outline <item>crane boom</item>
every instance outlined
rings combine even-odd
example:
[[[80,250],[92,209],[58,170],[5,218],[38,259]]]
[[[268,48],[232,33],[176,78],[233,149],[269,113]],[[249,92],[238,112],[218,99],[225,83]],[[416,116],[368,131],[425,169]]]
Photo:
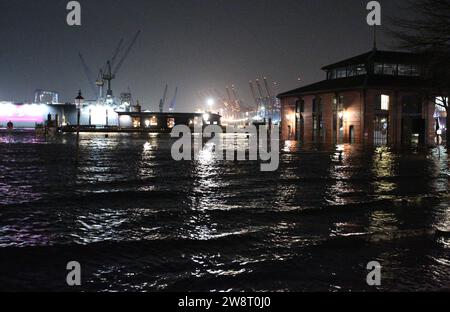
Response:
[[[173,112],[175,110],[176,102],[178,94],[178,87],[176,87],[174,96],[171,102],[169,109],[170,112]]]
[[[93,77],[92,71],[90,69],[81,53],[79,53],[79,57],[80,59],[85,72],[86,77],[89,83],[89,85],[91,89],[93,91],[94,97],[97,93],[96,86],[92,77]]]
[[[230,104],[232,103],[232,99],[229,87],[227,85],[226,90],[227,94],[229,103]]]
[[[241,108],[241,100],[240,100],[235,86],[233,84],[232,87],[232,91],[236,100],[235,101],[235,108],[234,106],[235,111],[240,112]]]
[[[114,66],[116,59],[122,47],[124,40],[122,37],[121,40],[120,40],[118,45],[114,53],[112,58],[111,59],[111,65]]]
[[[267,101],[269,105],[269,110],[272,111],[273,109],[273,99],[272,94],[269,87],[267,79],[267,77],[264,77],[264,83],[268,96],[268,101]]]
[[[113,72],[113,75],[116,75],[122,66],[124,62],[127,58],[131,50],[135,44],[138,38],[141,33],[141,30],[139,30],[135,35],[127,49],[119,62],[115,68]]]
[[[166,84],[163,97],[160,101],[160,106],[159,104],[160,112],[162,113],[164,109],[164,106],[166,101],[168,89],[168,85]]]
[[[270,99],[271,97],[272,99],[272,95],[268,84],[267,77],[264,77],[264,82],[267,93]]]
[[[255,92],[254,86],[252,81],[249,82],[249,83],[252,95],[254,100],[257,107],[257,110],[259,110],[259,102]]]
[[[260,96],[260,100],[263,100],[264,96],[263,95],[262,89],[259,79],[256,79],[256,82]]]

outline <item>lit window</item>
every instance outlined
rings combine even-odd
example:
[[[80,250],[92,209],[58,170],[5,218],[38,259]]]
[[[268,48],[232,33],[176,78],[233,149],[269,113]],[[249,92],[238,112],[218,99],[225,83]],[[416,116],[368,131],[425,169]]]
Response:
[[[357,65],[356,69],[357,75],[363,75],[367,74],[366,66],[363,64],[359,64],[361,65]]]
[[[445,105],[448,105],[448,98],[442,97],[436,97],[435,102],[436,111],[439,112],[446,112]]]
[[[395,64],[384,64],[384,68],[383,71],[384,75],[396,75],[397,71],[397,65]]]
[[[345,78],[347,75],[347,69],[345,68],[338,68],[337,71],[336,78]]]
[[[409,65],[399,64],[398,67],[398,75],[401,76],[411,76],[412,66],[413,65]]]
[[[377,74],[381,74],[379,75],[383,74],[383,64],[381,63],[376,63],[374,66],[374,73]]]
[[[133,127],[135,128],[139,128],[141,126],[140,119],[138,118],[133,118]]]
[[[158,126],[158,121],[156,117],[154,115],[152,118],[148,119],[145,120],[145,126],[148,127],[153,127]]]
[[[350,77],[355,76],[356,74],[356,66],[352,65],[348,67],[347,70],[347,76]]]
[[[173,118],[168,118],[167,121],[167,125],[169,129],[171,129],[175,127],[175,119]]]
[[[383,110],[388,111],[389,110],[390,98],[388,95],[381,95],[381,110]]]

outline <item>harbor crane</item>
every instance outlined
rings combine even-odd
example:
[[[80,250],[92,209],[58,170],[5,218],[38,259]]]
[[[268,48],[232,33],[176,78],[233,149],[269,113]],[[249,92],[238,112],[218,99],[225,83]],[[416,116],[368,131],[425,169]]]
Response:
[[[163,96],[164,97],[160,100],[159,109],[162,114],[164,110],[165,101],[166,103],[168,89],[168,85],[166,84]]]
[[[242,102],[239,98],[235,85],[232,85],[232,91],[235,99],[234,108],[235,112],[240,112],[241,110],[241,106]]]
[[[273,113],[273,98],[268,84],[267,77],[264,77],[263,79],[267,94],[268,94],[268,108],[271,114]]]
[[[82,54],[80,53],[79,52],[79,57],[85,73],[87,79],[90,87],[93,92],[94,96],[97,94],[96,88],[92,78],[93,76],[93,74],[86,62]]]
[[[174,112],[176,105],[177,98],[178,94],[178,87],[176,87],[174,96],[170,104],[169,111],[170,112]]]
[[[98,92],[99,94],[98,98],[101,99],[103,98],[103,89],[105,84],[105,80],[103,79],[104,75],[104,74],[107,70],[107,69],[106,65],[105,67],[99,70],[99,74],[97,80],[96,79],[96,84],[98,88]],[[111,59],[111,65],[113,66],[115,63],[117,57],[122,47],[124,40],[122,37],[117,47],[115,50]]]
[[[135,35],[132,40],[128,47],[125,51],[122,57],[116,66],[115,64],[115,60],[118,55],[122,45],[122,40],[119,44],[119,47],[116,52],[112,59],[107,61],[106,65],[106,69],[103,73],[103,78],[102,76],[103,81],[106,81],[107,87],[107,98],[113,98],[112,84],[111,83],[116,77],[124,62],[129,55],[138,38],[141,33],[141,29]]]
[[[254,99],[256,106],[258,112],[259,110],[260,102],[256,95],[254,85],[252,81],[249,82],[249,83],[253,99]]]

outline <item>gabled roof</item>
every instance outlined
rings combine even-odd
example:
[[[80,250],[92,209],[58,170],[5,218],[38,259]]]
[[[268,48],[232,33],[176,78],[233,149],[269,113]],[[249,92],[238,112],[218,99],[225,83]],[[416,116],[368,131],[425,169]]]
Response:
[[[411,63],[413,64],[421,62],[421,55],[407,52],[389,51],[373,50],[368,52],[345,60],[325,66],[321,69],[326,70],[339,67],[344,67],[348,65],[359,64],[366,64],[372,62],[398,63]]]
[[[278,95],[278,98],[293,96],[298,96],[317,93],[334,92],[354,89],[369,88],[402,88],[413,89],[428,88],[429,84],[424,80],[420,78],[414,77],[383,76],[371,76],[363,75],[361,76],[357,76],[345,78],[321,81],[316,83],[298,88]]]

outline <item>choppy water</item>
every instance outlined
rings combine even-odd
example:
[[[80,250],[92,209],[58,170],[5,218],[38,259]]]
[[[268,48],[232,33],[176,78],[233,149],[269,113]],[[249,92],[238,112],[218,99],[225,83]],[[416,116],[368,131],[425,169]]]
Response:
[[[331,148],[299,147],[287,144],[282,152],[280,170],[274,173],[261,173],[258,162],[233,162],[217,161],[206,151],[197,162],[173,162],[170,156],[171,139],[166,135],[86,135],[82,136],[79,164],[75,162],[74,137],[68,134],[53,142],[43,142],[26,133],[0,136],[0,290],[66,290],[66,264],[74,259],[82,264],[83,286],[77,290],[104,291],[356,291],[450,290],[450,198],[449,193],[450,159],[445,150],[432,150],[416,154],[384,151],[381,158],[379,152],[356,146],[343,146],[342,158]],[[382,286],[373,289],[366,284],[366,264],[378,260],[382,265]]]

